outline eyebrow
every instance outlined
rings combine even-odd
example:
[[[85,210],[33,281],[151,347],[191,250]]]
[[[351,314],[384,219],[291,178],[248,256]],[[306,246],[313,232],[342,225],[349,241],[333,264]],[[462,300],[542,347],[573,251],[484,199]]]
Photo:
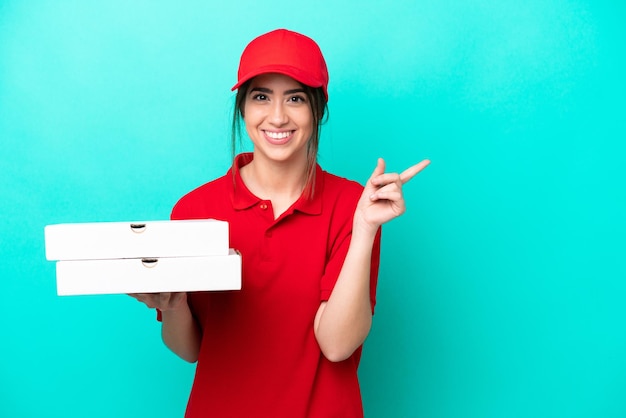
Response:
[[[250,92],[258,92],[270,94],[274,93],[271,89],[263,87],[256,87],[252,89],[251,88]],[[287,95],[298,93],[303,93],[306,91],[302,88],[298,88],[296,89],[285,90],[284,94]]]

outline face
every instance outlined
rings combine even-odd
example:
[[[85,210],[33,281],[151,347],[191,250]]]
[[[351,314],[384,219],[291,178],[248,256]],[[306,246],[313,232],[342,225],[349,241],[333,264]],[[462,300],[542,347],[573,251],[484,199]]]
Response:
[[[248,134],[254,145],[255,161],[263,160],[275,162],[306,165],[307,155],[307,144],[313,132],[313,118],[310,104],[301,84],[289,77],[279,74],[264,74],[253,78],[245,97],[243,117]]]

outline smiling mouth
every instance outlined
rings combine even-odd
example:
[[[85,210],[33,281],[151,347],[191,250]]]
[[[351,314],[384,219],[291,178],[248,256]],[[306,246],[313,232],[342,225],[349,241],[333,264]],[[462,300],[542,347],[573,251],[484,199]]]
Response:
[[[277,132],[265,131],[264,132],[269,138],[277,140],[280,140],[288,138],[294,131]]]
[[[270,131],[264,130],[263,132],[268,143],[274,145],[281,146],[287,144],[292,138],[294,134],[295,130],[277,132],[275,131]]]

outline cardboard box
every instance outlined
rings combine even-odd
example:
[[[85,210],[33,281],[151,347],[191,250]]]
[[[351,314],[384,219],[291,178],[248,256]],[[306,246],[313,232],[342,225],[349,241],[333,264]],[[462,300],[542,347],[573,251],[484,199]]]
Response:
[[[45,227],[46,259],[56,261],[57,295],[74,295],[208,291],[241,290],[241,255],[229,247],[228,223],[211,219],[203,220],[83,223],[50,225]]]
[[[57,262],[56,270],[58,295],[121,294],[136,293],[237,290],[241,289],[241,255],[231,248],[228,255],[191,257],[141,258],[123,259],[62,261]]]
[[[45,226],[45,236],[46,256],[47,260],[80,260],[161,257],[189,257],[194,256],[229,255],[229,238],[228,223],[212,219],[202,220],[130,222],[112,222],[61,224]]]

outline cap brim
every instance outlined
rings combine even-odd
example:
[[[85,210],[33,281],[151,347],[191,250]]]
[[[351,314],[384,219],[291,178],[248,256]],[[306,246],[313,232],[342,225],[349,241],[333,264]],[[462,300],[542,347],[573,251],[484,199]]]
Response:
[[[313,79],[306,74],[293,67],[289,66],[274,65],[272,66],[268,66],[257,68],[241,77],[237,83],[230,89],[233,91],[241,87],[244,83],[261,74],[276,73],[286,75],[303,84],[310,87],[315,88],[323,87],[324,83],[322,81]],[[324,92],[327,97],[327,95],[325,88]]]

